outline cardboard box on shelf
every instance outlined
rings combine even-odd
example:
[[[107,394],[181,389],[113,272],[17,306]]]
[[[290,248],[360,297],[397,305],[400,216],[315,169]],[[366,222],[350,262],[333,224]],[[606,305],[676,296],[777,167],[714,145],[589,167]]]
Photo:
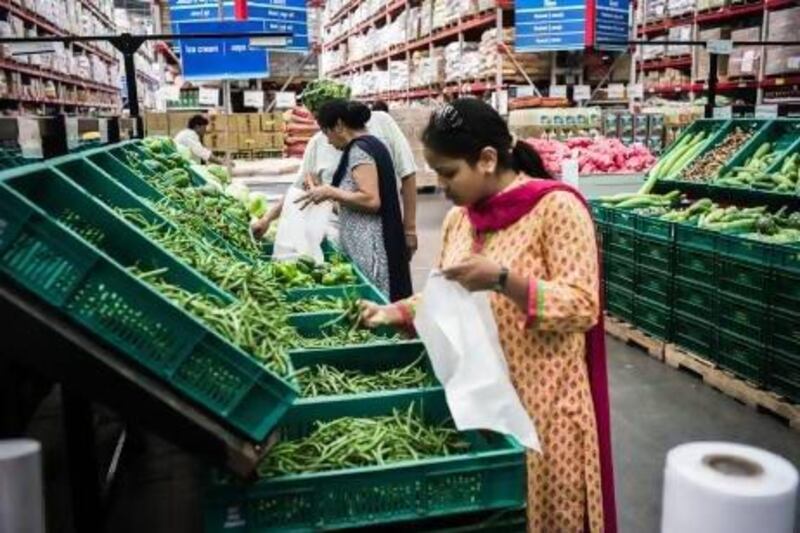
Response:
[[[800,72],[800,46],[782,46],[780,47],[767,47],[766,52],[764,74],[770,76]],[[767,29],[767,40],[777,42],[794,40],[798,26],[800,26],[800,7],[794,7],[776,12],[770,17]]]
[[[760,63],[762,59],[761,54],[761,47],[757,46],[735,46],[729,58],[728,73],[728,78],[742,78],[755,77],[759,74]],[[760,41],[761,27],[749,27],[735,30],[731,32],[731,39],[734,41]]]
[[[187,112],[167,112],[168,118],[169,131],[171,135],[174,135],[187,127],[189,120],[197,113]]]
[[[167,134],[169,131],[169,125],[167,113],[162,113],[146,112],[144,119],[144,124],[145,130],[148,135],[156,135],[156,133],[151,132],[160,132],[158,134]]]
[[[698,81],[704,81],[708,79],[709,63],[709,54],[704,47],[695,47],[696,59],[697,67],[694,78]],[[698,34],[699,40],[702,41],[730,39],[731,35],[731,28],[723,27],[700,30]],[[718,55],[717,64],[718,62],[718,80],[726,80],[729,73],[729,56],[725,55]]]

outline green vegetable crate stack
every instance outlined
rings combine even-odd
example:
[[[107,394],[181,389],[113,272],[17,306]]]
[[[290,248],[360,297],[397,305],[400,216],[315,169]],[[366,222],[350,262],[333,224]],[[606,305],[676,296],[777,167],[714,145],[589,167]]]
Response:
[[[653,335],[676,344],[731,371],[750,382],[777,392],[791,402],[800,401],[800,282],[800,120],[768,120],[698,121],[681,135],[651,171],[640,192],[597,199],[591,206],[604,252],[604,282],[608,312],[630,322]]]
[[[292,531],[394,523],[426,529],[458,522],[466,529],[525,530],[525,454],[518,442],[500,435],[456,431],[422,343],[388,331],[372,331],[359,328],[357,300],[387,301],[346,256],[326,242],[324,265],[304,258],[291,262],[271,262],[267,250],[249,237],[249,220],[265,211],[265,199],[233,184],[223,167],[197,167],[186,162],[169,139],[153,138],[90,150],[0,174],[0,217],[8,222],[0,230],[0,272],[116,349],[120,357],[129,359],[249,441],[262,442],[275,431],[280,440],[257,468],[257,481],[240,481],[219,470],[210,470],[205,516],[207,531]]]

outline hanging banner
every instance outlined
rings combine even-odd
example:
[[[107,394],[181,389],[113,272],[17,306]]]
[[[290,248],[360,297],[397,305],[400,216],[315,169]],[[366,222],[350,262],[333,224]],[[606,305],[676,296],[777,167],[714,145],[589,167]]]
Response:
[[[582,50],[586,45],[587,0],[517,0],[515,10],[515,52],[529,52],[571,50]]]
[[[307,0],[223,0],[222,5],[222,21],[265,21],[262,31],[283,32],[291,33],[287,46],[275,49],[293,52],[307,52],[309,48],[308,15]],[[220,21],[219,3],[215,0],[169,0],[170,18],[174,33],[180,33],[180,24],[189,22]]]
[[[629,40],[630,31],[629,27],[630,23],[630,9],[629,0],[596,0],[595,11],[595,34],[596,48],[607,50],[623,50],[627,48],[626,44],[621,44],[620,41],[624,42]]]
[[[234,38],[218,38],[183,40],[180,43],[182,69],[184,78],[188,80],[229,79],[240,79],[269,77],[269,63],[266,48],[252,46],[248,37],[238,37]],[[251,21],[231,22],[190,22],[179,24],[180,33],[217,34],[264,31],[264,23],[260,21]]]

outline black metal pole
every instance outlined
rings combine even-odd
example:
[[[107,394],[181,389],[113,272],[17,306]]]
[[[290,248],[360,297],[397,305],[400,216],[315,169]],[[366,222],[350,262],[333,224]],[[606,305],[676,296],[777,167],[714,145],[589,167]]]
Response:
[[[128,52],[123,53],[126,84],[129,110],[131,118],[136,119],[140,114],[139,107],[136,71],[134,59],[134,53]]]
[[[72,515],[75,531],[83,533],[101,533],[103,511],[102,507],[94,429],[91,406],[87,400],[62,386],[62,404],[66,447],[72,504]]]
[[[717,78],[718,70],[718,55],[715,53],[709,53],[709,70],[707,84],[707,101],[705,111],[705,118],[713,118],[714,109],[716,101]]]

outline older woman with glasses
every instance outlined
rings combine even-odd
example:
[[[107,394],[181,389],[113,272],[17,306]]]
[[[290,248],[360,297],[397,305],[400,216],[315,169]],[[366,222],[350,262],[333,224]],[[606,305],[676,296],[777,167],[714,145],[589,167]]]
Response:
[[[444,221],[442,250],[438,266],[445,276],[472,291],[492,291],[491,304],[513,385],[536,425],[543,451],[528,455],[528,529],[532,532],[616,532],[616,524],[610,442],[608,394],[601,309],[598,254],[593,225],[583,197],[573,189],[549,178],[537,153],[527,143],[515,142],[502,118],[490,105],[475,99],[458,99],[433,115],[423,135],[427,162],[436,171],[446,196],[456,204]],[[408,326],[413,318],[418,296],[385,307],[363,302],[362,319],[370,326],[385,324]]]

